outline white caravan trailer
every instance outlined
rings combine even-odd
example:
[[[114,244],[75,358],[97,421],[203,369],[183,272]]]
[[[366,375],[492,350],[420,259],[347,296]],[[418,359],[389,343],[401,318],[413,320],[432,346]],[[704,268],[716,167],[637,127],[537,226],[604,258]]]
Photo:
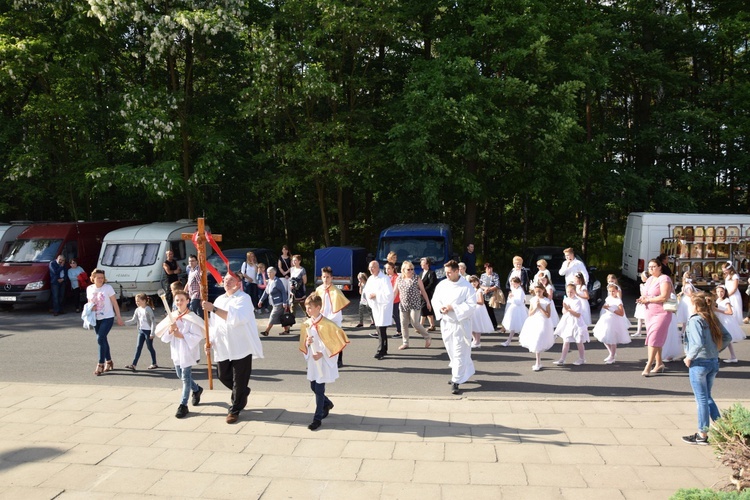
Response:
[[[664,238],[673,238],[675,230],[685,229],[706,231],[710,228],[715,231],[727,230],[727,228],[736,228],[739,233],[736,238],[740,241],[750,238],[750,214],[708,214],[636,212],[629,214],[626,229],[623,247],[622,270],[623,276],[637,281],[640,273],[645,270],[647,262],[662,253],[661,243]],[[690,234],[689,241],[694,239]]]
[[[197,231],[197,223],[192,220],[180,220],[176,222],[160,222],[123,228],[109,232],[104,238],[98,262],[98,268],[104,270],[108,282],[121,298],[129,298],[141,293],[156,295],[158,290],[167,287],[166,276],[163,270],[163,264],[166,258],[166,251],[171,249],[182,271],[181,281],[186,284],[186,271],[189,254],[197,254],[197,250],[191,240],[182,240],[182,233],[193,233]],[[212,248],[206,246],[207,256],[212,254]]]

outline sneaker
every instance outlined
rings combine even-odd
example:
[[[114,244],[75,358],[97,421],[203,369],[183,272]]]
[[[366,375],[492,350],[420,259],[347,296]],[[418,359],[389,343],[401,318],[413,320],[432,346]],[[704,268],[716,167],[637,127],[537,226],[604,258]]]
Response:
[[[510,340],[506,340],[508,341],[502,343],[501,346],[506,347],[508,347],[510,345],[511,341]]]
[[[402,338],[402,334],[401,333],[397,333],[393,335],[392,334],[392,338]]]
[[[738,363],[738,359],[736,358],[730,358],[728,359],[724,359],[723,362],[726,363]]]
[[[532,370],[536,372],[536,371],[540,371],[542,367],[539,365],[536,364],[532,366]]]
[[[616,360],[616,358],[609,358],[604,360],[604,363],[608,365],[614,364]]]
[[[563,359],[559,359],[555,361],[554,360],[553,364],[556,365],[560,366],[565,364],[565,360]]]
[[[379,338],[379,334],[376,332],[371,332],[369,335],[370,337],[375,338]]]
[[[198,390],[193,392],[192,395],[192,405],[195,406],[199,405],[201,397],[203,390],[203,388],[199,386]]]
[[[584,358],[580,358],[573,363],[573,364],[577,366],[583,365],[585,363],[585,359]]]
[[[708,438],[702,437],[699,433],[695,433],[695,434],[687,436],[683,436],[682,439],[685,442],[689,444],[702,445],[708,445]]]
[[[452,394],[456,395],[460,393],[459,386],[460,385],[456,383],[452,383],[452,391],[451,389]]]
[[[641,336],[641,334],[639,333],[634,333],[630,335],[632,338],[636,338]]]
[[[188,407],[185,405],[180,404],[178,407],[175,417],[179,419],[184,418],[189,412]]]

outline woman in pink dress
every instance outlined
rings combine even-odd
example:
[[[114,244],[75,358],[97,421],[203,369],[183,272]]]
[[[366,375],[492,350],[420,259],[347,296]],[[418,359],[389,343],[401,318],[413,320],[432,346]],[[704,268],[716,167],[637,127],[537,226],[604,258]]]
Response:
[[[646,366],[642,373],[643,377],[648,377],[652,371],[657,372],[665,370],[662,358],[662,349],[666,341],[673,313],[664,310],[663,305],[672,292],[672,283],[668,276],[662,274],[661,265],[655,258],[648,263],[648,271],[650,275],[644,286],[643,295],[637,299],[637,303],[646,305],[646,317],[645,321],[647,334],[646,343],[648,350],[648,358]]]

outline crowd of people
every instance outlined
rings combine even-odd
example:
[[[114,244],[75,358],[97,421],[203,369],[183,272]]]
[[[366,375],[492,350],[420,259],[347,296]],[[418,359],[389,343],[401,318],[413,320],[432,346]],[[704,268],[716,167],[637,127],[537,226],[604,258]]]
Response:
[[[604,364],[616,363],[618,345],[630,343],[645,326],[647,361],[642,374],[645,378],[664,371],[666,362],[682,357],[690,372],[690,380],[698,406],[698,432],[683,439],[691,444],[705,444],[708,420],[719,415],[710,391],[719,366],[719,352],[727,348],[730,354],[724,363],[738,362],[732,343],[744,340],[742,306],[737,273],[729,261],[723,267],[725,282],[709,294],[696,289],[689,274],[683,276],[679,296],[663,256],[649,261],[636,303],[637,328],[632,337],[617,276],[607,276],[607,295],[593,329],[587,285],[588,271],[570,247],[564,250],[565,260],[558,273],[566,280],[561,316],[556,310],[551,275],[544,260],[537,261],[537,272],[532,278],[520,257],[515,257],[503,289],[491,262],[484,262],[484,272],[477,277],[472,245],[468,246],[466,263],[452,260],[444,264],[445,279],[439,282],[429,259],[421,259],[422,275],[416,274],[414,262],[386,262],[384,272],[375,259],[368,264],[369,275],[359,273],[359,328],[369,319],[378,341],[374,356],[378,361],[388,356],[388,326],[397,325],[400,350],[410,349],[410,328],[418,332],[429,349],[439,321],[441,338],[449,357],[451,393],[460,395],[461,387],[475,372],[471,351],[482,348],[481,335],[499,331],[508,335],[502,346],[510,346],[517,334],[519,345],[535,355],[532,371],[542,371],[542,355],[561,340],[563,350],[553,365],[565,366],[572,342],[579,354],[572,366],[587,363],[585,345],[593,337],[608,349]],[[317,403],[310,430],[318,429],[334,405],[325,394],[325,385],[336,380],[343,365],[343,350],[350,342],[342,327],[342,311],[351,302],[332,282],[332,269],[321,269],[322,284],[307,294],[307,275],[299,255],[290,255],[286,247],[276,268],[260,269],[251,252],[237,275],[230,270],[223,278],[225,293],[213,302],[202,301],[193,293],[200,274],[195,256],[190,257],[187,289],[178,282],[172,283],[173,310],[156,326],[151,299],[143,294],[136,297],[137,310],[127,324],[137,324],[138,333],[134,360],[126,368],[135,371],[144,344],[151,356],[150,370],[158,367],[152,340],[157,337],[170,345],[171,357],[183,387],[176,417],[183,418],[189,413],[187,402],[192,391],[192,404],[199,405],[202,388],[192,379],[191,368],[199,361],[204,309],[209,313],[210,348],[218,367],[218,379],[233,392],[226,422],[234,424],[247,404],[253,359],[264,357],[255,315],[269,305],[269,321],[262,335],[267,336],[275,324],[283,325],[282,336],[291,333],[281,317],[296,303],[304,303],[307,318],[301,326],[300,348],[308,365],[307,376]],[[114,292],[101,270],[95,269],[85,290],[87,312],[93,315],[99,352],[95,376],[114,369],[106,338],[115,321],[124,325]],[[503,318],[498,324],[496,311],[504,306]]]

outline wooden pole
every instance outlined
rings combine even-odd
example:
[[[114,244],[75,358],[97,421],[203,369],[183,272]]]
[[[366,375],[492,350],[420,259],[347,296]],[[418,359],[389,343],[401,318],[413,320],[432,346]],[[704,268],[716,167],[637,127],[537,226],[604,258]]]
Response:
[[[205,222],[204,218],[197,218],[197,224],[198,225],[196,246],[198,254],[198,261],[201,274],[201,285],[200,287],[201,301],[208,301],[208,289],[206,263],[206,250],[205,245],[207,240],[205,234]],[[213,391],[213,378],[211,354],[211,345],[209,333],[209,312],[203,309],[205,336],[205,342],[208,370],[209,389]],[[193,240],[194,233],[182,233],[180,237],[184,240]],[[221,235],[211,235],[215,241],[221,241]]]

